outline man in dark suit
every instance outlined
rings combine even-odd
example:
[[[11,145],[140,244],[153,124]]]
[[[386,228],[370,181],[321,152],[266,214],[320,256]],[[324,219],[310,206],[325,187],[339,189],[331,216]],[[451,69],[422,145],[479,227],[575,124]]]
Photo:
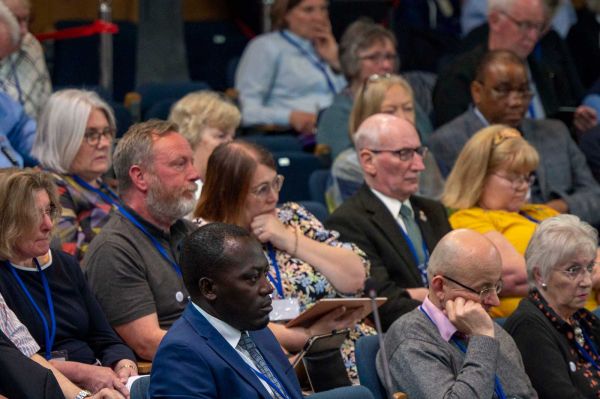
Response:
[[[556,32],[546,30],[548,17],[543,0],[489,0],[488,24],[472,32],[464,40],[470,42],[478,42],[477,46],[458,56],[448,65],[440,71],[437,83],[433,93],[436,126],[441,126],[466,111],[470,103],[469,86],[474,77],[479,60],[489,50],[510,50],[527,63],[530,75],[532,79],[531,84],[534,95],[529,106],[528,116],[534,118],[556,117],[560,107],[571,107],[575,109],[573,124],[582,133],[597,124],[597,113],[591,108],[580,104],[584,94],[584,90],[569,52],[564,42]]]
[[[438,202],[413,195],[419,188],[419,173],[424,170],[423,158],[426,154],[426,148],[421,146],[418,134],[413,125],[406,121],[390,115],[377,114],[366,119],[355,134],[355,145],[366,182],[358,192],[339,207],[326,222],[326,227],[340,232],[342,240],[356,243],[368,256],[371,262],[371,275],[376,284],[378,295],[387,297],[389,301],[380,308],[383,327],[387,329],[398,317],[419,305],[426,296],[426,269],[429,254],[443,235],[451,230],[444,207]]]
[[[598,225],[600,221],[600,187],[593,177],[583,155],[571,137],[569,131],[561,121],[548,119],[540,120],[525,118],[528,102],[532,95],[529,89],[526,67],[520,58],[505,49],[488,52],[481,61],[475,77],[471,85],[471,93],[475,106],[434,132],[431,137],[429,143],[444,176],[449,173],[465,143],[479,130],[491,124],[506,124],[519,130],[523,136],[540,154],[540,163],[536,171],[536,181],[531,188],[531,202],[544,203],[562,213],[572,213],[591,224]]]
[[[191,298],[181,318],[173,324],[160,344],[153,363],[149,393],[151,398],[191,397],[254,398],[302,398],[299,385],[293,370],[272,333],[266,328],[272,308],[270,295],[274,289],[267,279],[268,263],[257,240],[241,227],[219,223],[212,223],[195,231],[184,241],[180,263],[185,284]]]

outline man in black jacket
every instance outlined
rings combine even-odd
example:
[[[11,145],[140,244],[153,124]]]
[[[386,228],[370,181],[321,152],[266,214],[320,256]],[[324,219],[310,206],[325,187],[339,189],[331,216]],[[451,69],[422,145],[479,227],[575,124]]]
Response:
[[[326,227],[339,231],[342,240],[356,243],[368,256],[371,262],[371,275],[376,284],[378,295],[388,297],[388,302],[380,308],[384,330],[398,317],[419,305],[427,294],[426,268],[429,255],[441,237],[450,231],[445,208],[439,202],[413,195],[419,188],[419,173],[424,170],[423,159],[428,151],[421,144],[414,126],[406,121],[391,115],[377,114],[365,120],[356,133],[355,145],[366,182],[358,192],[339,207],[326,222]]]

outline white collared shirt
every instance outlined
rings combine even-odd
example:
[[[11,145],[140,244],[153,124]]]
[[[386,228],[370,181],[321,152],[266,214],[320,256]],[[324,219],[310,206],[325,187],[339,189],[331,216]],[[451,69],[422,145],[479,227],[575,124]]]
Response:
[[[196,304],[192,302],[192,304],[197,311],[208,321],[211,326],[215,328],[228,344],[232,346],[245,362],[254,370],[260,373],[260,371],[254,363],[249,353],[246,351],[238,347],[242,332],[233,327],[221,320],[209,314]],[[274,397],[274,393],[269,385],[255,374],[256,378],[260,381],[270,395]]]
[[[400,210],[402,205],[406,206],[414,213],[412,206],[410,203],[409,199],[402,201],[388,196],[372,188],[369,189],[382,201],[385,206],[390,212],[404,232],[408,234],[406,227],[402,218],[400,215]]]

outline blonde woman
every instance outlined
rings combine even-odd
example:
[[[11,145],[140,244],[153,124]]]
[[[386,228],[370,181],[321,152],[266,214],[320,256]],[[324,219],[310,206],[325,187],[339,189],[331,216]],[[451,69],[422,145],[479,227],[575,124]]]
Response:
[[[467,143],[461,152],[447,180],[442,202],[454,211],[449,218],[452,228],[469,228],[482,233],[494,243],[500,252],[503,264],[503,286],[500,306],[492,309],[492,316],[497,317],[507,317],[512,313],[522,298],[527,295],[528,287],[524,253],[536,227],[542,220],[558,215],[555,210],[543,204],[528,204],[529,189],[533,181],[534,173],[539,163],[539,154],[521,135],[517,130],[504,125],[493,125],[477,132]],[[588,305],[594,307],[590,300]]]

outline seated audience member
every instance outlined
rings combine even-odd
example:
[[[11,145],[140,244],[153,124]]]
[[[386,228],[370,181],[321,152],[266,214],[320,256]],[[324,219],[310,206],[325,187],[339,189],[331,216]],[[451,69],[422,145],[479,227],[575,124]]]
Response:
[[[468,139],[481,129],[491,124],[504,124],[519,130],[523,136],[537,151],[541,160],[535,173],[536,179],[531,189],[531,202],[545,204],[562,213],[572,213],[593,224],[600,223],[600,187],[591,174],[584,157],[562,122],[555,120],[540,120],[524,118],[528,103],[532,94],[528,87],[527,71],[525,66],[519,58],[507,51],[500,50],[487,53],[481,62],[474,80],[471,84],[471,91],[475,106],[434,132],[430,141],[430,146],[435,155],[443,174],[447,174],[454,165],[456,158]]]
[[[581,80],[585,88],[591,87],[600,76],[600,1],[596,0],[585,0],[584,5],[577,10],[577,21],[571,29],[567,38],[569,49],[572,55]]]
[[[83,390],[75,385],[41,356],[36,353],[40,348],[25,326],[19,320],[12,310],[8,308],[4,298],[0,292],[0,363],[2,371],[0,375],[0,395],[5,395],[10,398],[30,397],[41,398],[74,398],[78,397],[83,398],[87,397],[97,399],[108,398],[123,399],[122,395],[113,389],[105,388],[93,395],[88,391]],[[37,367],[32,365],[32,361],[51,371],[56,381]],[[38,378],[47,381],[44,387],[45,396],[40,395],[38,390],[43,387],[38,385]],[[57,381],[63,396],[56,394],[55,385]]]
[[[35,136],[36,123],[24,111],[23,107],[8,95],[2,79],[0,79],[0,168],[31,166],[36,164],[35,160],[30,154]],[[19,37],[19,27],[16,20],[4,3],[0,2],[0,61],[7,58],[18,45]]]
[[[339,52],[340,66],[349,84],[339,93],[335,96],[331,105],[323,111],[319,117],[316,138],[318,144],[327,146],[332,160],[336,158],[342,151],[352,146],[348,128],[351,111],[355,96],[364,82],[370,76],[374,74],[384,75],[397,71],[399,62],[396,52],[396,39],[392,32],[368,19],[361,19],[351,24],[344,32],[339,43]]]
[[[194,153],[194,165],[200,177],[197,181],[198,187],[195,198],[199,200],[202,184],[205,178],[208,159],[213,150],[220,144],[232,141],[235,136],[235,132],[240,123],[241,115],[236,106],[217,93],[208,91],[201,91],[187,95],[175,103],[169,115],[169,120],[178,125],[180,134],[187,139]]]
[[[471,101],[469,86],[474,79],[479,62],[486,52],[496,50],[507,50],[516,54],[527,66],[527,75],[531,77],[530,88],[532,95],[527,101],[526,107],[529,117],[536,119],[551,118],[557,115],[560,107],[577,107],[574,114],[573,125],[580,132],[586,131],[597,123],[597,113],[589,107],[580,105],[584,95],[584,89],[578,76],[572,59],[564,42],[554,31],[546,29],[548,17],[543,0],[489,0],[489,10],[488,14],[489,34],[481,32],[483,36],[476,47],[457,57],[440,72],[433,94],[433,100],[437,127],[443,125],[467,110]]]
[[[236,73],[235,86],[239,93],[239,98],[242,110],[242,125],[247,126],[266,124],[294,130],[300,133],[314,134],[318,112],[330,105],[334,97],[345,85],[345,81],[340,72],[337,43],[332,33],[328,12],[327,0],[275,0],[271,7],[274,31],[258,36],[249,43],[240,60]]]
[[[102,175],[109,170],[111,163],[112,144],[116,130],[115,119],[111,109],[95,92],[73,89],[57,91],[51,96],[39,120],[37,135],[32,152],[40,160],[40,166],[53,173],[58,190],[62,211],[56,227],[56,238],[51,245],[55,248],[61,249],[81,260],[87,250],[89,244],[100,231],[109,218],[112,207],[118,200],[117,195],[103,182]]]
[[[394,115],[408,121],[415,126],[419,132],[419,126],[423,126],[416,117],[415,105],[412,89],[408,82],[398,75],[371,75],[363,84],[356,97],[349,120],[350,137],[354,137],[357,129],[364,120],[373,114],[380,113]],[[328,195],[332,208],[336,208],[356,192],[364,182],[363,174],[359,161],[357,151],[353,146],[342,152],[335,160],[332,166],[333,185],[329,191]],[[434,157],[425,157],[424,162],[425,166],[419,187],[419,194],[431,198],[440,198],[444,182]]]
[[[296,312],[305,310],[321,298],[361,295],[369,265],[363,252],[354,245],[340,241],[337,232],[326,230],[317,218],[300,205],[290,202],[277,207],[278,195],[283,183],[283,176],[277,175],[275,162],[271,154],[263,148],[251,143],[235,142],[218,146],[209,159],[205,184],[200,201],[194,213],[200,225],[212,222],[232,223],[247,229],[263,244],[263,250],[272,269],[268,276],[278,290],[272,296],[278,300],[292,300],[297,302]],[[308,326],[287,328],[284,324],[273,322],[268,325],[283,347],[289,352],[299,352],[311,336],[328,333],[335,329],[352,328],[351,337],[352,341],[365,334],[373,334],[375,330],[357,321],[357,312],[347,312],[340,306]],[[348,341],[342,348],[344,358],[350,369],[351,377],[356,378],[354,363],[354,344]]]
[[[270,295],[275,291],[267,278],[270,266],[257,239],[242,227],[220,223],[212,223],[195,231],[184,241],[181,259],[183,278],[192,299],[182,316],[170,329],[161,343],[153,363],[149,395],[153,398],[193,397],[254,398],[303,398],[294,372],[273,334],[267,327],[272,308]]]
[[[598,277],[595,262],[598,245],[598,235],[596,230],[573,215],[562,215],[543,221],[536,230],[525,253],[530,291],[528,297],[521,301],[516,311],[506,322],[504,327],[512,336],[521,352],[526,371],[540,398],[591,398],[600,396],[600,374],[598,367],[600,360],[597,350],[600,340],[600,320],[592,313],[586,310],[584,306]]]
[[[19,30],[19,43],[8,57],[0,56],[0,89],[4,90],[16,101],[20,103],[31,118],[37,119],[41,112],[52,91],[50,78],[42,48],[39,42],[29,30],[28,26],[31,12],[31,5],[30,0],[1,0],[12,13],[17,21]]]
[[[563,38],[567,37],[570,29],[578,18],[571,0],[543,0],[544,4],[546,5],[551,27]],[[462,2],[461,15],[461,27],[462,35],[466,36],[475,31],[483,25],[487,25],[488,9],[488,0],[465,0]]]
[[[358,192],[340,206],[326,221],[326,227],[340,232],[342,240],[353,242],[366,253],[371,262],[371,274],[378,287],[378,295],[387,297],[388,301],[380,309],[384,329],[388,328],[399,316],[411,310],[422,302],[427,292],[426,272],[429,255],[441,237],[450,230],[445,209],[439,202],[414,195],[419,187],[419,176],[423,169],[427,148],[422,146],[415,128],[410,122],[391,115],[377,114],[366,119],[360,126],[355,136],[355,145],[365,180]]]
[[[492,309],[491,316],[496,317],[507,317],[513,312],[521,298],[527,295],[527,281],[524,255],[527,244],[539,222],[547,218],[558,215],[554,209],[542,204],[528,204],[527,198],[533,178],[533,173],[539,163],[539,157],[536,150],[524,140],[518,131],[503,125],[493,125],[477,132],[465,145],[447,181],[442,201],[449,208],[453,210],[449,219],[451,225],[454,229],[467,228],[482,233],[495,244],[502,257],[502,271],[503,289],[499,306]]]
[[[169,122],[151,120],[146,122],[133,125],[119,142],[114,153],[114,169],[119,185],[119,193],[123,203],[92,242],[83,260],[88,280],[110,323],[124,340],[141,358],[151,360],[165,332],[182,313],[187,302],[188,295],[182,280],[178,260],[180,242],[195,226],[181,219],[192,210],[196,201],[194,197],[199,176],[193,165],[193,153],[187,140],[177,132],[177,126]]]
[[[129,394],[124,385],[129,377],[138,373],[134,354],[122,342],[111,328],[89,288],[77,261],[66,253],[49,249],[53,223],[61,209],[51,175],[44,172],[27,169],[22,171],[14,170],[0,173],[0,219],[4,221],[0,239],[3,244],[0,253],[0,291],[8,306],[26,326],[40,346],[44,357],[72,381],[92,391],[96,392],[105,387],[117,389],[124,395]]]
[[[495,324],[487,312],[499,303],[498,294],[502,288],[502,277],[501,257],[492,242],[477,232],[462,229],[453,231],[441,239],[431,256],[428,273],[430,283],[427,297],[421,306],[397,320],[385,336],[385,341],[393,390],[401,389],[412,399],[441,398],[538,398],[525,372],[519,351],[513,340],[499,325]],[[377,354],[377,370],[383,381],[382,352]]]

